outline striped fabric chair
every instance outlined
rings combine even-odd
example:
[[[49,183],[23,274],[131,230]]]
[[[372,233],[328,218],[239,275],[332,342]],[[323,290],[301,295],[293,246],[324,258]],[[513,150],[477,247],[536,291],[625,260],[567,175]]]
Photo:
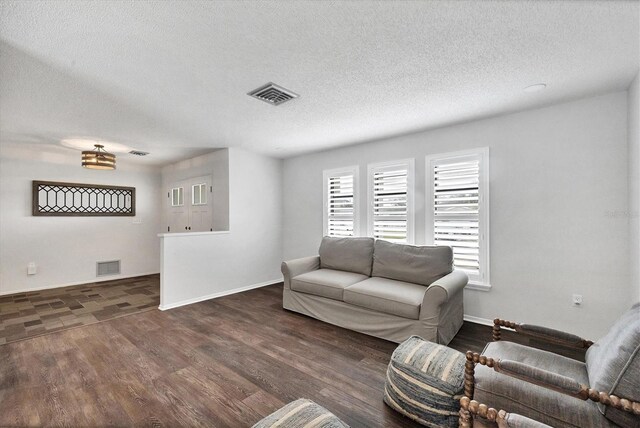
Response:
[[[416,336],[412,336],[396,348],[388,365],[384,399],[385,403],[393,409],[423,425],[431,427],[458,427],[460,400],[463,391],[465,355],[453,349],[424,340]]]

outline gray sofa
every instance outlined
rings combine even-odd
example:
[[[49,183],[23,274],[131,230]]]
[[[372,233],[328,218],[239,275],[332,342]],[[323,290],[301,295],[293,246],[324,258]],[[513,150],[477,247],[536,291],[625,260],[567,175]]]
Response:
[[[324,237],[317,256],[303,258],[282,262],[282,271],[284,278],[283,307],[332,324],[399,343],[413,335],[442,344],[448,344],[462,326],[463,320],[463,290],[469,279],[464,272],[453,269],[453,255],[450,247],[421,246],[401,245],[371,238],[336,238]]]

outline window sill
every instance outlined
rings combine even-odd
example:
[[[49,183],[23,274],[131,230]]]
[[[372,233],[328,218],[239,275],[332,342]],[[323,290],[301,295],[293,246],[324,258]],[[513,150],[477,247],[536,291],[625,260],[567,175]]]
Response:
[[[476,282],[471,281],[466,285],[465,289],[481,291],[490,291],[492,287],[490,284],[487,284]]]

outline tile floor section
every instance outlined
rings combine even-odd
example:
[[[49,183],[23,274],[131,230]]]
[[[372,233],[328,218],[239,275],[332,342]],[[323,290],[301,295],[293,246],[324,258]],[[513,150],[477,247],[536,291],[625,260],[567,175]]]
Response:
[[[0,296],[0,345],[57,331],[94,323],[157,308],[159,304],[159,274],[139,277],[31,292]]]

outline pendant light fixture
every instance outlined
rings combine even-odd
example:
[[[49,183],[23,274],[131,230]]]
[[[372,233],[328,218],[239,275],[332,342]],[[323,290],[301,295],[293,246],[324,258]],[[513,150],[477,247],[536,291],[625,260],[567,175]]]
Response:
[[[95,149],[90,151],[82,151],[82,166],[89,169],[108,170],[112,170],[116,169],[116,156],[105,151],[103,145],[95,144]]]

